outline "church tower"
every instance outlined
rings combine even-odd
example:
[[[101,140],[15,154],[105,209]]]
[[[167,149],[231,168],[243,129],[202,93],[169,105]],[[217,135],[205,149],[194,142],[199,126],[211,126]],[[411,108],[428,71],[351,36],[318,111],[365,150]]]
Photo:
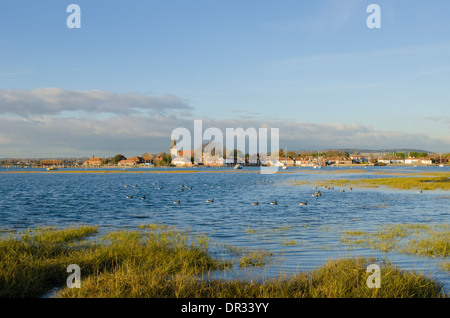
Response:
[[[170,154],[172,158],[176,158],[178,155],[177,147],[174,139],[172,139],[172,142],[170,148]]]

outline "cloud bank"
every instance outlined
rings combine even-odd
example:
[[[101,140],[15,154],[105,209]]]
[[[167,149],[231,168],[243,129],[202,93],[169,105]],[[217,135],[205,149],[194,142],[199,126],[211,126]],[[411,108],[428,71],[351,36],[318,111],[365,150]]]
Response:
[[[137,93],[120,94],[96,90],[88,91],[65,90],[57,88],[43,88],[32,90],[0,90],[0,158],[19,157],[88,156],[94,155],[109,156],[121,153],[127,156],[151,152],[168,151],[171,133],[175,128],[184,127],[192,131],[194,119],[203,119],[203,130],[212,127],[220,128],[225,135],[226,128],[280,128],[280,147],[287,147],[291,150],[337,148],[419,148],[439,152],[450,151],[450,136],[433,136],[391,131],[379,131],[371,127],[357,124],[314,123],[300,122],[293,119],[289,121],[256,119],[237,117],[230,119],[216,120],[208,118],[193,118],[191,114],[192,106],[181,98],[173,95],[149,96]]]

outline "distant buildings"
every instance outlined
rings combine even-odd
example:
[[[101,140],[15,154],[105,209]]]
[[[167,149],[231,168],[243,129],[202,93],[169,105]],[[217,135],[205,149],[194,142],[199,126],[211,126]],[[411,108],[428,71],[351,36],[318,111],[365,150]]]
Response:
[[[92,157],[84,162],[83,165],[88,166],[97,166],[101,165],[101,158],[96,157],[92,156]]]
[[[56,166],[60,166],[62,163],[62,161],[60,160],[55,160],[51,159],[53,160],[42,160],[40,161],[40,165],[44,167]]]

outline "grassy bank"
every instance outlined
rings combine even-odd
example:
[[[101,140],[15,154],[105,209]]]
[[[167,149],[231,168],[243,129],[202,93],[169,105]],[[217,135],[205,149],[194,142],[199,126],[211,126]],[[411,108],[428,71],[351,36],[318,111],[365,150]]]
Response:
[[[412,190],[410,189],[425,190],[450,190],[450,172],[441,172],[439,173],[433,173],[425,175],[402,177],[367,178],[359,179],[352,179],[320,180],[315,184],[322,186],[328,185],[329,186],[340,186],[345,187],[349,186],[372,187],[378,187],[382,186],[395,189]]]
[[[217,270],[225,270],[231,266],[233,261],[212,258],[208,250],[209,241],[206,236],[177,230],[160,224],[143,226],[133,231],[120,231],[99,235],[97,227],[84,226],[60,230],[48,228],[16,234],[9,234],[0,240],[0,297],[39,297],[55,287],[61,287],[58,297],[184,297],[260,297],[264,298],[307,297],[437,297],[442,296],[442,285],[424,275],[402,271],[389,264],[383,264],[381,268],[382,288],[369,289],[366,285],[367,276],[366,267],[375,260],[351,259],[331,260],[314,271],[300,273],[290,276],[269,279],[260,277],[249,281],[211,279],[210,274]],[[78,264],[81,269],[81,288],[70,289],[65,287],[68,274],[65,270],[69,264]],[[95,240],[86,239],[95,234]]]

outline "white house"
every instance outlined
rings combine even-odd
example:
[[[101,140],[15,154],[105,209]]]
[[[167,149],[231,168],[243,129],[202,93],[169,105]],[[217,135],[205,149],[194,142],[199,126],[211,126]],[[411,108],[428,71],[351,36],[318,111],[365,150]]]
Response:
[[[406,159],[405,160],[405,164],[418,164],[420,163],[420,159],[416,158],[408,158]]]
[[[420,161],[421,164],[430,165],[432,164],[432,160],[428,158],[421,158]]]

